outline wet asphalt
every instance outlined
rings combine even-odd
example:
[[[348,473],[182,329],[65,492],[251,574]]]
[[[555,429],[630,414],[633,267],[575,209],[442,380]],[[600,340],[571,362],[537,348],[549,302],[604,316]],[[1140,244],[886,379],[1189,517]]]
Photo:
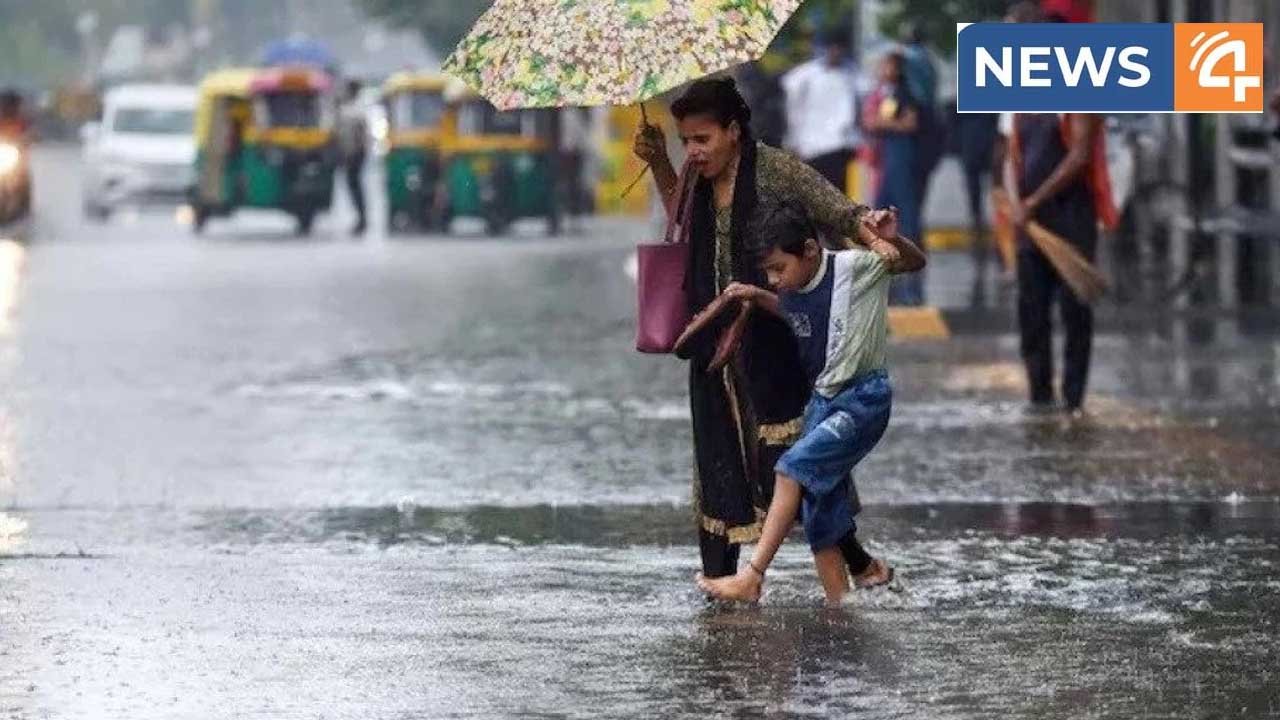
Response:
[[[760,607],[709,606],[692,588],[697,556],[688,501],[691,464],[683,367],[671,358],[638,355],[631,348],[634,290],[626,262],[645,225],[601,219],[564,238],[544,238],[536,224],[507,238],[429,236],[348,238],[345,207],[300,240],[285,219],[252,213],[194,238],[170,210],[124,213],[102,226],[80,219],[74,150],[45,147],[37,157],[37,218],[0,233],[0,718],[371,718],[616,717],[1119,718],[1280,717],[1280,324],[1229,316],[1131,312],[1099,332],[1087,417],[1029,416],[1007,307],[957,312],[949,341],[895,340],[890,353],[897,400],[888,434],[858,473],[868,545],[898,566],[902,592],[857,593],[840,609],[825,609],[803,542],[785,546]],[[963,258],[938,257],[930,286],[946,292]]]

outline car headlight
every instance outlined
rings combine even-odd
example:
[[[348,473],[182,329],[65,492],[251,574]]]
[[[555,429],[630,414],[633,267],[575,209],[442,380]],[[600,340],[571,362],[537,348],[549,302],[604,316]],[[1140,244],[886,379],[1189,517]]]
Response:
[[[8,143],[0,143],[0,174],[7,174],[13,171],[19,166],[21,159],[21,150],[15,145]]]

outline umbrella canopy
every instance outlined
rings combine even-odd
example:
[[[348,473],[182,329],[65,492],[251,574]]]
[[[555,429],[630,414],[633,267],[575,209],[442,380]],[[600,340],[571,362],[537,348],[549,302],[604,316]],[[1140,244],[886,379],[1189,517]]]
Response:
[[[303,65],[331,71],[339,66],[337,58],[324,43],[304,38],[291,38],[271,42],[263,50],[261,56],[261,65],[268,66]]]
[[[496,0],[446,61],[444,69],[460,77],[499,108],[623,105],[641,102],[690,81],[760,57],[802,0]]]

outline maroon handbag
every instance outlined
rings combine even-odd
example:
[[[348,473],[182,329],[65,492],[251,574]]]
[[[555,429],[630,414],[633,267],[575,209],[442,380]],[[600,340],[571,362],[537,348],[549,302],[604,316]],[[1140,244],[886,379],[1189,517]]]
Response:
[[[673,352],[677,340],[688,325],[690,317],[686,295],[685,282],[688,265],[688,238],[692,199],[690,170],[687,164],[681,171],[676,190],[676,205],[670,209],[663,242],[637,245],[637,287],[638,293],[636,347],[639,352],[664,354]]]

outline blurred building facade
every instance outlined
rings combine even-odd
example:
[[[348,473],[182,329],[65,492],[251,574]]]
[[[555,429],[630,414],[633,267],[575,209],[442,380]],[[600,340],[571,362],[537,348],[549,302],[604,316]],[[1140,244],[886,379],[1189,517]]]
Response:
[[[1227,308],[1247,304],[1280,304],[1280,140],[1274,135],[1277,119],[1273,114],[1157,115],[1159,138],[1156,161],[1148,164],[1147,169],[1186,189],[1191,202],[1199,202],[1202,221],[1198,234],[1194,223],[1175,223],[1167,249],[1172,276],[1183,274],[1189,265],[1200,259],[1214,276],[1205,285],[1212,290],[1206,300]],[[1269,99],[1280,87],[1276,80],[1277,62],[1280,58],[1280,4],[1274,0],[1133,0],[1096,3],[1099,22],[1263,22],[1266,30],[1265,91]],[[1188,302],[1183,295],[1174,302]]]

